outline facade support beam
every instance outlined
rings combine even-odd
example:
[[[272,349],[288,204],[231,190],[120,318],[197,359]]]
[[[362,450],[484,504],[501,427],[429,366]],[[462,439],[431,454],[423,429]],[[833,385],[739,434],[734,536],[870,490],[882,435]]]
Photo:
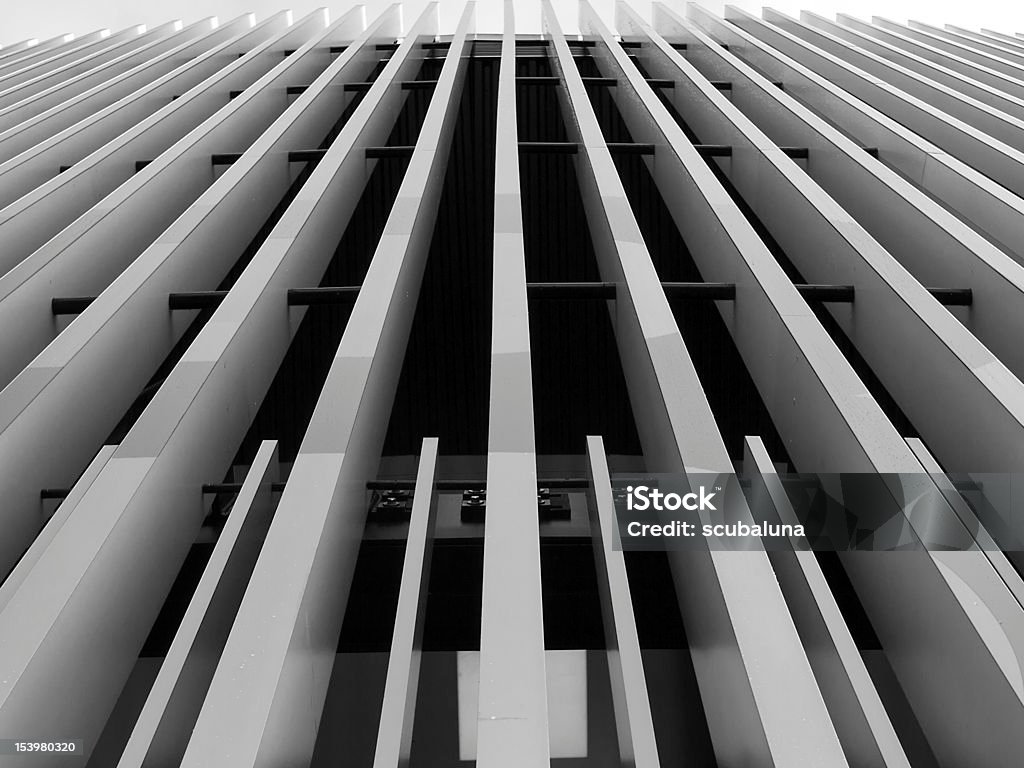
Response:
[[[475,5],[468,2],[453,36],[409,165],[339,345],[280,502],[279,507],[181,766],[193,768],[226,764],[264,767],[307,764],[312,757],[366,517],[366,483],[375,478],[429,249],[468,62]],[[394,57],[421,50],[428,28],[425,18],[405,36]],[[384,87],[401,92],[401,73],[393,66],[370,91]],[[205,357],[219,347],[216,336],[194,346],[196,355]],[[430,4],[424,13],[436,16],[437,4]],[[282,228],[297,223],[284,218]],[[331,158],[329,151],[316,172]],[[301,206],[317,204],[315,197]],[[304,525],[293,525],[299,515]],[[246,662],[259,657],[260,665]]]
[[[778,765],[824,764],[841,766],[847,763],[765,552],[675,551],[669,557],[715,753],[720,763],[752,761]],[[581,144],[576,167],[602,279],[621,284],[612,323],[649,472],[732,474],[733,467],[635,219],[579,73],[550,2],[542,2],[542,18],[554,70],[565,86],[558,91],[570,137]],[[741,217],[718,184],[720,209]],[[742,519],[750,517],[745,505],[729,512]],[[581,22],[593,11],[581,4]],[[792,297],[809,314],[792,285]],[[587,34],[595,34],[595,25],[586,24]],[[748,229],[751,245],[757,237]],[[709,602],[707,594],[720,596]]]
[[[490,383],[487,461],[487,514],[484,532],[484,563],[480,646],[480,677],[477,722],[477,765],[481,768],[546,768],[550,763],[549,729],[541,579],[531,355],[519,159],[516,94],[515,23],[513,2],[505,0],[498,88],[496,136]]]

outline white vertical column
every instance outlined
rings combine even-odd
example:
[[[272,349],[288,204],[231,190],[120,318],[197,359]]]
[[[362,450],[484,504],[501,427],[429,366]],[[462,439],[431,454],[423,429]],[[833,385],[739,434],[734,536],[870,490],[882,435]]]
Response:
[[[540,562],[531,357],[521,196],[519,179],[518,124],[516,109],[515,10],[511,0],[506,0],[499,73],[496,136],[491,356],[486,509],[480,655],[480,681],[477,722],[477,765],[481,768],[540,768],[549,765],[550,758]]]
[[[399,592],[382,705],[373,768],[396,768],[409,765],[418,688],[423,626],[425,618],[437,501],[435,486],[438,442],[437,438],[424,438],[420,453]]]
[[[602,438],[588,435],[587,447],[589,490],[587,501],[607,650],[606,654],[611,685],[620,759],[624,765],[640,768],[656,768],[660,765],[646,680],[623,552],[615,547],[617,521],[610,475]]]

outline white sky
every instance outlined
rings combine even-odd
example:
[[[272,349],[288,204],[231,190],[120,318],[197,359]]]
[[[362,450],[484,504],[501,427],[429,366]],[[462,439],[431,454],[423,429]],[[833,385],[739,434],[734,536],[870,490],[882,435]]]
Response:
[[[79,34],[105,27],[115,31],[140,22],[152,26],[175,18],[189,23],[214,14],[223,21],[251,11],[261,19],[275,11],[290,7],[298,17],[320,6],[332,9],[332,19],[350,4],[346,2],[267,0],[169,0],[165,2],[117,0],[4,0],[0,5],[0,43],[5,45],[30,37],[43,39],[67,32]],[[836,12],[844,12],[867,19],[875,13],[901,22],[909,18],[940,25],[949,23],[974,29],[984,27],[1007,33],[1024,32],[1024,3],[1006,0],[839,0],[770,0],[769,6],[796,16],[801,9],[812,10],[832,18]],[[482,32],[501,32],[501,0],[478,0],[477,29]],[[539,0],[516,0],[518,32],[539,32]],[[576,31],[577,0],[553,0],[566,32]],[[443,26],[449,31],[463,5],[461,0],[441,0]],[[614,0],[591,0],[610,23],[613,18]],[[404,4],[407,21],[425,5],[424,0],[410,0]],[[732,0],[734,4],[759,14],[764,1]],[[385,6],[388,0],[366,0],[368,15]],[[636,7],[647,15],[650,0],[631,0]],[[668,0],[670,6],[682,11],[685,5],[683,0]],[[702,0],[702,4],[719,11],[723,4]]]

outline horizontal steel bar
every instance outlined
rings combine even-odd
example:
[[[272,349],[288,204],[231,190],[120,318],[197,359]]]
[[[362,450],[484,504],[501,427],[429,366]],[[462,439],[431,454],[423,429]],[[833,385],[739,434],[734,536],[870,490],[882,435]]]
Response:
[[[135,171],[138,172],[142,170],[152,162],[151,160],[140,160],[135,162]]]
[[[341,286],[339,287],[323,287],[300,289],[289,289],[287,295],[287,302],[289,306],[302,306],[332,304],[355,301],[361,286]]]
[[[350,83],[344,83],[343,90],[347,92],[364,92],[369,91],[373,83],[371,82],[354,82]]]
[[[576,154],[578,151],[578,145],[574,142],[522,142],[518,143],[520,152],[561,154]]]
[[[519,142],[518,146],[521,152],[552,154],[577,154],[579,150],[578,144],[574,142]],[[611,142],[607,144],[609,151],[615,154],[637,154],[652,155],[656,151],[653,144],[625,142],[615,143]]]
[[[651,155],[655,155],[655,145],[648,143],[612,142],[607,142],[608,151],[614,154],[628,154]]]
[[[609,282],[536,282],[527,284],[529,298],[537,299],[594,299],[615,300],[617,284]],[[361,286],[324,287],[288,289],[287,302],[289,306],[303,306],[345,303],[355,300]],[[663,282],[662,286],[669,300],[687,298],[711,300],[735,300],[735,286],[728,283],[683,282]],[[223,290],[171,293],[168,301],[170,310],[188,310],[203,309],[219,305],[228,292]],[[854,285],[794,284],[804,299],[834,302],[852,302],[854,298]],[[950,288],[926,288],[941,303],[948,306],[971,306],[973,301],[972,289]],[[56,315],[77,314],[82,312],[95,300],[96,296],[55,298],[51,300],[52,313]],[[625,144],[625,147],[645,147],[650,145]]]
[[[437,83],[437,79],[433,79],[429,80],[413,80],[403,81],[400,87],[404,90],[411,90],[428,89],[436,87]]]
[[[615,300],[617,284],[613,282],[537,282],[527,284],[528,297],[536,299],[596,299]],[[698,298],[710,300],[730,300],[735,298],[735,285],[723,283],[675,282],[665,282],[662,286],[668,298]]]
[[[590,486],[586,477],[567,477],[565,478],[538,478],[536,487],[544,489],[584,489]],[[438,480],[435,487],[440,491],[463,491],[477,489],[485,490],[487,485],[485,477],[475,479],[460,479]],[[383,491],[414,490],[414,482],[410,480],[377,480],[367,482],[366,486],[368,490]]]
[[[70,494],[71,490],[70,488],[43,488],[40,493],[40,500],[63,500]]]
[[[219,153],[211,155],[211,163],[214,165],[230,165],[236,162],[241,157],[241,153]]]
[[[730,157],[732,153],[732,147],[728,145],[706,144],[695,144],[694,146],[703,157]]]
[[[314,149],[310,150],[299,150],[288,152],[288,162],[319,162],[326,153],[326,149]]]
[[[95,296],[79,297],[55,298],[51,300],[51,309],[53,315],[57,315],[78,314],[82,312],[95,300]]]
[[[796,284],[795,287],[805,300],[812,300],[834,302],[854,302],[854,286],[848,285]]]
[[[169,295],[168,305],[170,310],[187,310],[204,309],[218,306],[229,293],[225,290],[216,290],[214,291],[206,291],[173,293]]]
[[[200,490],[204,495],[227,494],[238,493],[242,487],[242,483],[221,483],[217,484],[204,484]],[[275,482],[271,484],[271,491],[275,493],[279,493],[283,491],[285,486],[285,482]]]
[[[286,95],[299,95],[303,93],[308,89],[309,85],[296,85],[292,86],[286,86]]]
[[[364,156],[368,159],[379,159],[411,156],[414,148],[411,146],[380,146],[376,147],[366,147]]]
[[[971,306],[973,302],[973,294],[971,289],[939,288],[927,288],[928,292],[942,304],[948,306]]]
[[[336,45],[334,46],[330,46],[328,50],[330,54],[338,54],[342,53],[349,47],[345,45]],[[287,49],[283,51],[283,55],[286,57],[291,55],[295,53],[297,49]]]

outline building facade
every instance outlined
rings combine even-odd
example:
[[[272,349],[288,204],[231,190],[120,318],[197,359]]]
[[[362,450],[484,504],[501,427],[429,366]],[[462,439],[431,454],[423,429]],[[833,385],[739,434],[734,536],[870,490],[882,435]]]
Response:
[[[0,765],[175,766],[620,766],[1017,766],[1024,755],[1024,584],[1012,491],[1024,449],[1024,36],[884,20],[670,7],[656,1],[649,16],[620,1],[609,19],[581,0],[578,34],[566,35],[551,0],[541,0],[542,34],[517,34],[512,1],[499,29],[477,29],[469,2],[451,29],[440,28],[437,3],[404,20],[401,7],[197,22],[16,44],[0,52],[0,575]],[[805,522],[796,472],[832,481],[853,546],[701,546],[622,551],[623,494],[628,477],[675,477],[696,494],[704,475],[737,480],[728,520]],[[859,502],[852,478],[886,478],[883,494]],[[864,531],[857,503],[887,524]]]

